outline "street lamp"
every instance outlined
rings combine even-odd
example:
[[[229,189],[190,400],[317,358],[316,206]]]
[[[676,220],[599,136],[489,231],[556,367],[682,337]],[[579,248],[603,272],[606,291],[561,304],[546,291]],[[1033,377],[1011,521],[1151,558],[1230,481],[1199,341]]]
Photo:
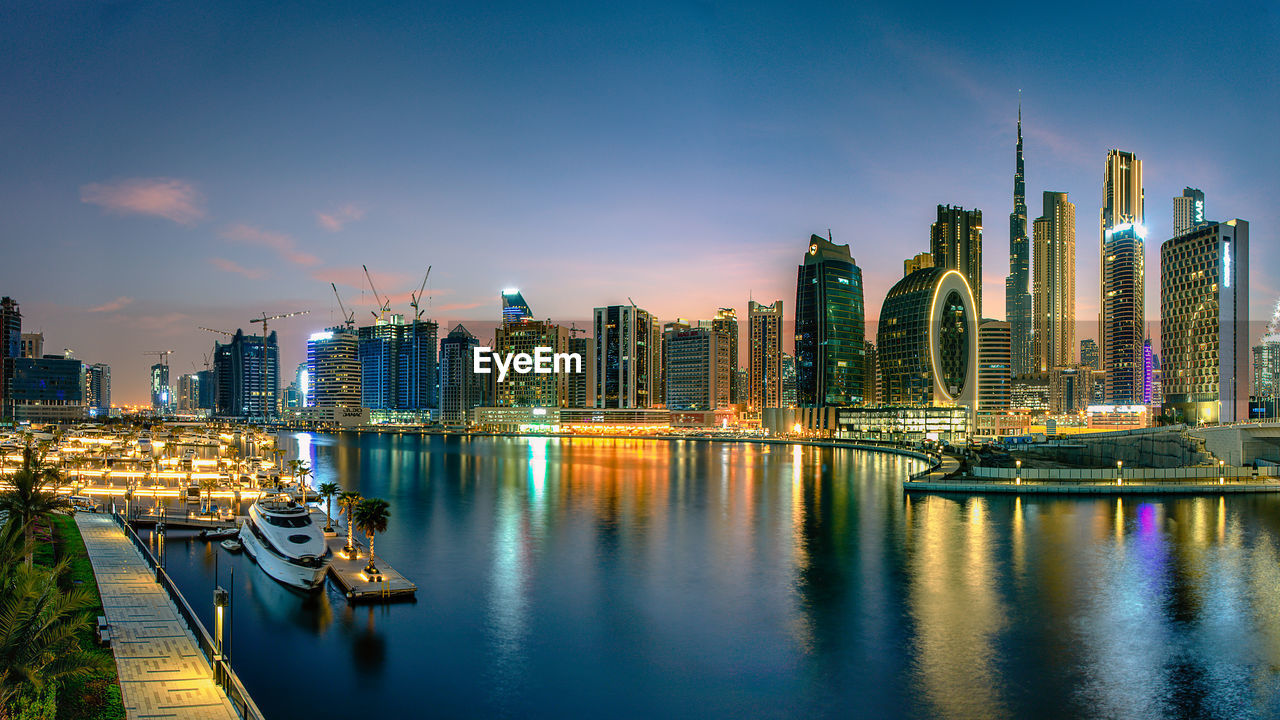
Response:
[[[1222,485],[1224,484],[1224,460],[1219,460],[1219,469],[1220,473],[1219,484]]]
[[[1116,484],[1121,486],[1122,482],[1122,476],[1123,460],[1117,460],[1117,475]]]
[[[1020,470],[1022,462],[1021,459],[1016,459],[1015,462],[1016,469],[1016,473],[1015,484],[1019,486],[1021,481],[1020,474]]]

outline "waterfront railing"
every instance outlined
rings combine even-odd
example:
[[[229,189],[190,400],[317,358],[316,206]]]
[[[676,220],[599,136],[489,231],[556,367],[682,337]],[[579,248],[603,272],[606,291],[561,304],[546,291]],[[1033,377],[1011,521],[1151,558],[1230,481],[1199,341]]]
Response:
[[[970,468],[966,474],[969,479],[1008,481],[1019,479],[1023,482],[1045,481],[1060,482],[1115,482],[1118,477],[1124,482],[1161,483],[1211,482],[1219,480],[1235,482],[1248,481],[1274,481],[1280,477],[1280,467],[1262,467],[1214,466],[1167,468],[1124,468],[1119,471],[1115,468],[1017,468],[978,466]]]
[[[216,643],[165,569],[158,561],[148,544],[143,541],[119,513],[112,513],[112,517],[138,550],[143,558],[155,573],[157,583],[165,590],[183,620],[195,638],[217,682],[223,689],[239,716],[245,720],[266,720],[230,665],[228,642],[224,642],[224,652],[219,654]]]

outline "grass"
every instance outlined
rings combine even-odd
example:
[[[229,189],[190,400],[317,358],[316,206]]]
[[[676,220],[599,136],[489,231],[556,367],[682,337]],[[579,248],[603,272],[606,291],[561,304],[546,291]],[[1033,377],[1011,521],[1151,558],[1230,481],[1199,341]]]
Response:
[[[110,650],[97,645],[95,638],[96,622],[92,622],[80,634],[79,640],[83,650],[106,658],[109,668],[86,678],[67,682],[58,690],[58,720],[122,720],[126,717],[113,655]],[[49,564],[64,559],[69,561],[69,570],[60,582],[66,588],[82,587],[92,594],[95,607],[91,612],[91,621],[104,614],[94,572],[78,528],[72,516],[55,516],[49,521],[52,543],[40,543],[36,555],[36,563]]]

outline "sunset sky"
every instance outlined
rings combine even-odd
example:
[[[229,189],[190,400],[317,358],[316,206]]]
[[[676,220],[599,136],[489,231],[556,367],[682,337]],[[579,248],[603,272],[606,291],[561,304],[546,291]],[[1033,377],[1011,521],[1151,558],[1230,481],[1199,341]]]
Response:
[[[1043,190],[1068,191],[1078,208],[1078,318],[1087,321],[1097,312],[1097,222],[1104,158],[1111,147],[1134,151],[1144,161],[1148,239],[1147,317],[1158,317],[1158,244],[1170,234],[1173,198],[1187,185],[1204,189],[1209,217],[1251,221],[1252,315],[1265,320],[1277,298],[1280,141],[1280,4],[1167,3],[1141,10],[1120,4],[842,4],[799,8],[795,3],[220,3],[19,1],[0,5],[0,292],[21,302],[25,330],[45,332],[47,353],[71,347],[85,361],[110,363],[116,403],[146,401],[147,350],[173,349],[174,373],[192,371],[218,337],[196,327],[247,328],[253,315],[310,309],[311,315],[281,321],[284,374],[303,357],[305,336],[340,318],[328,283],[366,320],[374,304],[359,266],[366,263],[399,312],[432,264],[430,315],[444,323],[497,319],[500,289],[518,285],[538,316],[583,322],[593,306],[634,301],[662,317],[707,318],[719,307],[782,298],[792,314],[796,266],[813,232],[850,244],[866,280],[867,317],[874,319],[906,256],[925,250],[936,203],[979,207],[984,213],[984,315],[1003,318],[1018,89],[1022,89],[1028,202],[1034,220]]]

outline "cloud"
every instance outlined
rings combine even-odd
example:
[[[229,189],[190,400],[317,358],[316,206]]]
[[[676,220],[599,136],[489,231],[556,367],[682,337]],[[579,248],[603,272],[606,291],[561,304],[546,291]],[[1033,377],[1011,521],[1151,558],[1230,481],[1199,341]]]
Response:
[[[319,226],[331,232],[339,232],[349,223],[362,219],[365,213],[364,209],[353,204],[347,204],[331,212],[317,212],[316,216]]]
[[[262,268],[247,268],[229,260],[215,257],[210,259],[211,264],[223,271],[239,274],[250,279],[260,279],[264,277],[266,273]]]
[[[164,218],[183,225],[192,225],[205,217],[203,198],[191,183],[182,180],[169,178],[135,178],[109,183],[90,183],[81,187],[81,202],[99,206],[112,213],[146,215]]]
[[[223,230],[221,236],[226,239],[236,242],[264,247],[273,250],[285,259],[294,264],[308,267],[317,265],[321,262],[319,258],[298,248],[296,239],[287,234],[265,230],[244,224],[235,224]]]
[[[95,313],[114,312],[119,310],[132,303],[133,298],[125,296],[121,296],[109,302],[89,309],[88,312]]]

